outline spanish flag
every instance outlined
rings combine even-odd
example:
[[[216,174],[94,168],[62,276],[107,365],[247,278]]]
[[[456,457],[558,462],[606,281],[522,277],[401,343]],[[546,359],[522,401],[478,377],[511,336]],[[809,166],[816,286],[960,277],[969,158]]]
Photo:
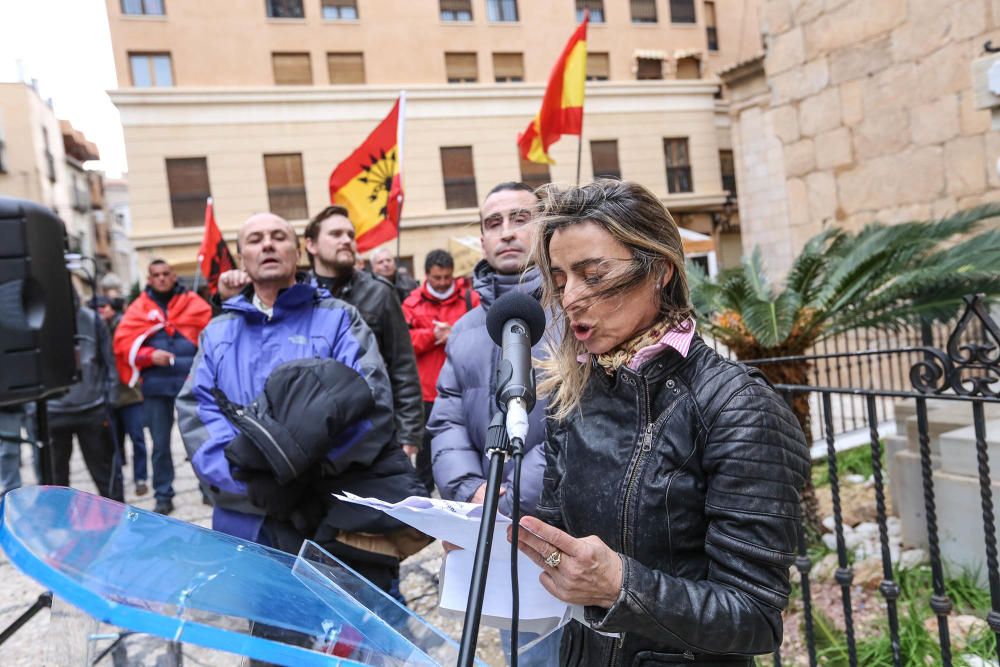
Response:
[[[555,163],[548,154],[548,148],[564,135],[582,135],[582,127],[587,54],[586,43],[586,33],[590,12],[585,12],[584,20],[571,37],[552,71],[540,111],[525,131],[518,136],[518,145],[523,159],[538,163]]]
[[[403,198],[401,169],[400,108],[405,99],[401,94],[388,115],[353,153],[332,171],[329,181],[331,203],[346,207],[355,228],[358,251],[363,252],[397,237]]]

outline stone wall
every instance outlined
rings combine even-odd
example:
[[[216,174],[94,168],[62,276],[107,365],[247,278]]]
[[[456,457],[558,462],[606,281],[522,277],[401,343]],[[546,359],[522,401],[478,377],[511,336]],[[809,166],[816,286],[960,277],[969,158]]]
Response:
[[[1000,150],[1000,133],[990,130],[990,112],[974,108],[970,63],[982,54],[986,39],[1000,44],[1000,0],[765,0],[761,12],[761,28],[766,48],[764,68],[769,95],[766,113],[783,148],[788,219],[771,221],[766,224],[784,224],[794,252],[825,225],[838,224],[853,230],[873,220],[891,222],[940,216],[983,202],[1000,199],[1000,181],[995,166]],[[744,233],[744,249],[761,242]],[[754,227],[740,206],[745,229]],[[747,178],[744,164],[737,177]]]

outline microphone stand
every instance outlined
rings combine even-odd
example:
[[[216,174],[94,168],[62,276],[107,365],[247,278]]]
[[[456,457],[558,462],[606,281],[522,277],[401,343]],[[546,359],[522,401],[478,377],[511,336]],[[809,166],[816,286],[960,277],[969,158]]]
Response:
[[[505,460],[514,453],[507,435],[504,411],[497,411],[487,431],[487,448],[490,458],[484,504],[464,622],[458,662],[458,667],[471,667],[474,661],[486,584],[491,550]],[[512,635],[512,658],[517,649],[517,639]]]

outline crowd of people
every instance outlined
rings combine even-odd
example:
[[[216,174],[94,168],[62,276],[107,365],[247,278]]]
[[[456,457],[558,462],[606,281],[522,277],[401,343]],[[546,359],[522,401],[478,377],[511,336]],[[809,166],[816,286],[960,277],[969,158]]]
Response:
[[[292,224],[273,213],[254,214],[239,227],[240,269],[223,273],[211,304],[179,284],[174,268],[160,259],[149,264],[145,290],[122,312],[105,296],[76,311],[83,375],[67,395],[50,402],[55,483],[68,485],[73,434],[100,494],[123,499],[123,439],[131,439],[135,494],[148,493],[146,428],[152,437],[152,485],[157,513],[173,511],[171,437],[175,415],[190,463],[213,510],[212,528],[292,553],[311,539],[399,600],[399,561],[427,546],[429,538],[375,510],[339,501],[333,494],[346,491],[391,502],[436,492],[445,499],[482,503],[486,492],[486,430],[498,408],[494,396],[500,352],[486,333],[486,314],[500,295],[516,290],[530,295],[546,306],[547,334],[532,351],[539,364],[540,397],[530,414],[520,490],[523,518],[518,547],[544,570],[540,583],[558,599],[584,606],[586,621],[549,636],[521,658],[521,664],[752,664],[752,657],[779,645],[798,528],[799,491],[809,467],[804,437],[790,411],[760,373],[720,357],[698,337],[688,296],[680,231],[658,198],[638,184],[603,179],[583,187],[533,189],[519,182],[499,183],[480,204],[482,258],[469,278],[454,275],[454,259],[443,249],[427,253],[422,286],[409,277],[389,250],[372,253],[370,273],[362,267],[348,210],[330,205],[308,221],[302,245]],[[6,488],[13,487],[11,455],[20,445],[0,444],[0,476]],[[511,512],[513,471],[509,463],[502,483],[500,512]],[[0,412],[0,433],[20,432],[22,416]]]

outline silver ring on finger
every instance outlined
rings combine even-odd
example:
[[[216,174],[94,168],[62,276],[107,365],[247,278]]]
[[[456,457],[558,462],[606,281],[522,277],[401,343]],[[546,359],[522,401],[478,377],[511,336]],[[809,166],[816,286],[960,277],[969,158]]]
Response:
[[[554,568],[558,568],[561,561],[562,553],[556,548],[550,555],[546,557],[544,561],[547,566]]]

